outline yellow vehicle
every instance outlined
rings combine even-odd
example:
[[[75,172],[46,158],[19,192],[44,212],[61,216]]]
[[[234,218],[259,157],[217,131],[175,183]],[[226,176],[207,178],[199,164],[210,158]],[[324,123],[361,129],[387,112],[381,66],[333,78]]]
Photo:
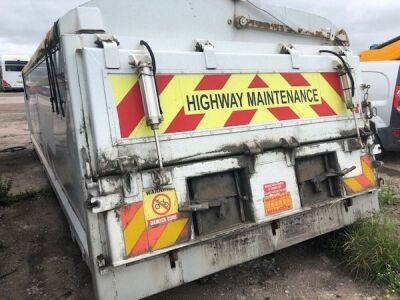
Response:
[[[377,61],[396,60],[400,60],[400,36],[397,37],[388,41],[377,46],[372,49],[366,50],[359,53],[360,61],[364,62],[367,61]]]

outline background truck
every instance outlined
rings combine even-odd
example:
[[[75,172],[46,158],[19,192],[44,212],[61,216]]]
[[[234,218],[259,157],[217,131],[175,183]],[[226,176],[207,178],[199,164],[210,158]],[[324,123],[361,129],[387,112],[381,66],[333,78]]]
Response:
[[[23,67],[27,64],[30,58],[28,56],[16,55],[5,55],[5,54],[1,56],[0,69],[0,91],[18,90],[22,90],[23,88],[22,71]]]
[[[378,138],[383,149],[387,151],[400,151],[400,37],[397,37],[374,48],[369,50],[363,51],[359,54],[361,62],[361,67],[365,84],[369,85],[369,100],[376,109],[376,115],[372,119],[376,125]]]
[[[349,51],[347,35],[326,19],[300,11],[268,5],[260,1],[166,1],[124,0],[116,2],[94,0],[74,9],[58,20],[50,30],[23,72],[26,90],[26,109],[33,143],[43,163],[69,222],[73,234],[92,273],[94,288],[98,299],[137,299],[168,289],[345,226],[378,210],[373,133],[367,117],[370,113],[368,103],[364,103],[359,59]]]

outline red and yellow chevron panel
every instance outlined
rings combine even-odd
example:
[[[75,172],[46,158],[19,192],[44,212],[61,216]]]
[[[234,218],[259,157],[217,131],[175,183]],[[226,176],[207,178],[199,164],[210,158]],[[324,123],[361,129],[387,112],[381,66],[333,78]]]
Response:
[[[172,221],[152,226],[146,224],[143,202],[137,202],[121,208],[121,223],[125,245],[125,252],[126,256],[135,256],[149,252],[154,251],[175,245],[190,239],[190,225],[189,218],[182,216],[178,216]]]
[[[372,164],[371,156],[366,155],[361,157],[362,174],[358,176],[347,178],[344,179],[344,186],[347,194],[352,194],[361,192],[365,190],[373,188],[377,186],[377,182],[376,178]]]
[[[126,252],[126,256],[136,256],[145,253],[149,251],[149,247],[146,224],[144,216],[144,211],[142,202],[138,202],[121,208],[121,220]]]
[[[351,114],[342,99],[342,90],[338,74],[334,72],[317,73],[278,73],[256,74],[208,74],[186,75],[157,75],[156,81],[164,117],[159,129],[160,134],[217,129],[234,126],[269,123],[300,119],[309,119],[333,116],[346,116]],[[137,75],[127,74],[114,74],[110,77],[120,128],[120,134],[122,138],[135,138],[153,136],[152,132],[145,122],[144,114],[138,79]]]

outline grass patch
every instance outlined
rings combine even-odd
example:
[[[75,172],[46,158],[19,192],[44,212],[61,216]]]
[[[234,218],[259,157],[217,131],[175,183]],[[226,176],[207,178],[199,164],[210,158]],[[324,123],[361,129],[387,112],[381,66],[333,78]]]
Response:
[[[400,242],[397,237],[397,227],[390,216],[383,214],[382,213],[357,223],[344,230],[339,237],[342,241],[338,243],[346,264],[357,277],[360,276],[368,278],[375,282],[386,286],[393,292],[400,293]]]
[[[378,198],[381,206],[390,205],[400,205],[400,195],[396,194],[392,189],[385,187],[380,190]]]
[[[386,287],[388,294],[400,293],[400,242],[399,235],[400,229],[397,223],[394,216],[384,211],[369,218],[360,221],[340,231],[334,232],[328,236],[329,240],[328,245],[333,251],[353,273],[358,278],[366,278],[379,285]],[[400,205],[400,196],[388,188],[383,188],[379,194],[379,201],[382,207],[387,206]]]
[[[11,184],[12,186],[12,181],[10,180],[0,180],[0,206],[5,206],[24,201],[30,200],[34,200],[41,196],[51,195],[52,191],[50,188],[36,191],[32,190],[27,190],[23,192],[16,194],[10,194]]]

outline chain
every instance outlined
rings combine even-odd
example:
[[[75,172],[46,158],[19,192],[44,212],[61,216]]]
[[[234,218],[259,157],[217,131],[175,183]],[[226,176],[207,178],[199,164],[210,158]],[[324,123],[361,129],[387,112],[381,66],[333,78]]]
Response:
[[[360,87],[363,89],[364,93],[363,98],[365,102],[368,102],[369,96],[369,90],[371,86],[366,84],[364,84]]]
[[[365,114],[366,118],[370,120],[371,119],[376,116],[377,116],[377,111],[376,107],[372,107],[371,102],[368,101],[369,97],[369,90],[371,86],[366,84],[364,84],[360,87],[362,88],[364,93],[363,98],[364,102],[363,100],[362,106],[363,112],[365,109]]]

